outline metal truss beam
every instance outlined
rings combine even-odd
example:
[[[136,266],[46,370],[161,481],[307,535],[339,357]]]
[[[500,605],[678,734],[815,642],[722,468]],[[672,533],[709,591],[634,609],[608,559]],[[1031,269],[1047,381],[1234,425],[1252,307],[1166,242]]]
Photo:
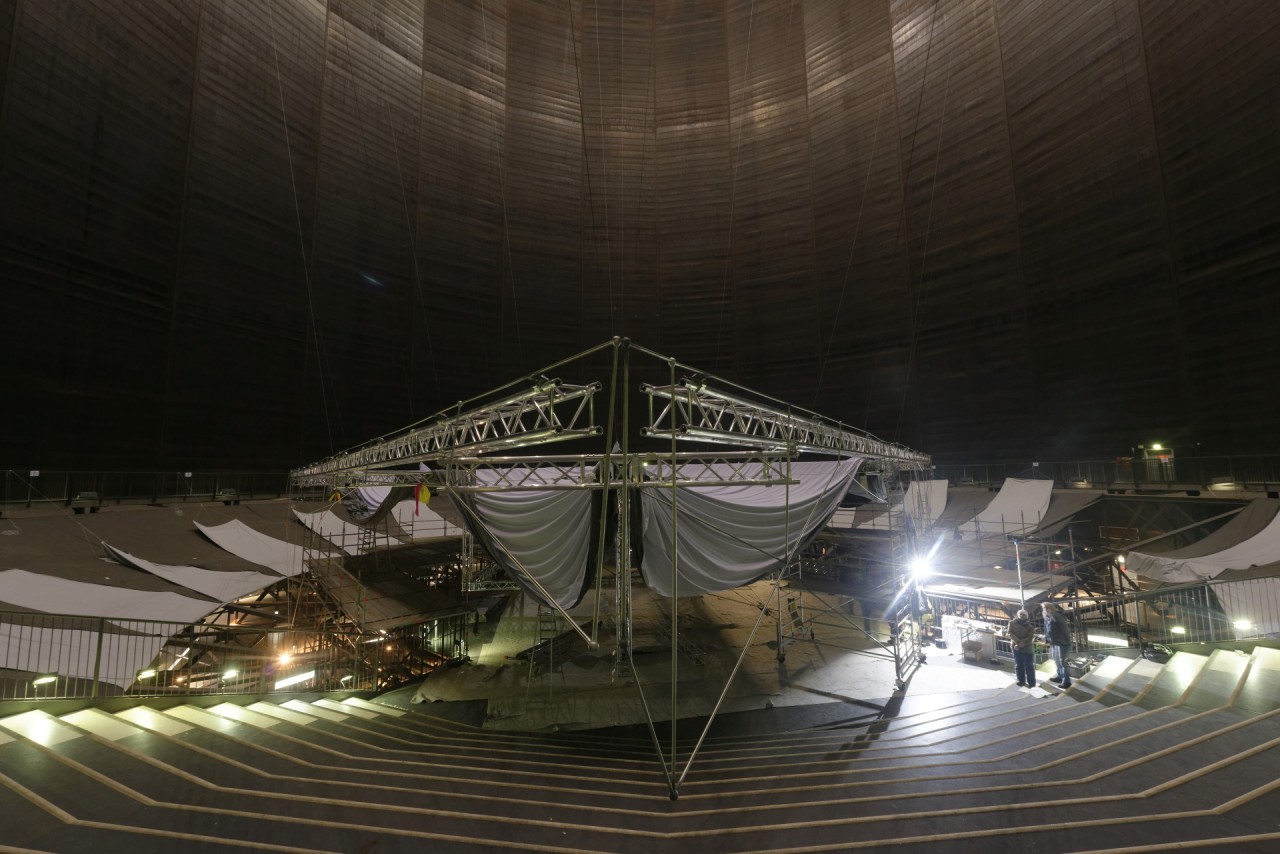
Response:
[[[291,478],[296,486],[339,485],[350,485],[349,476],[356,475],[365,483],[421,482],[421,477],[413,481],[402,480],[407,473],[394,473],[385,480],[375,480],[371,472],[380,469],[441,460],[456,455],[471,455],[598,435],[604,431],[594,423],[594,396],[602,384],[572,385],[549,379],[526,391],[463,413],[441,415],[424,425],[413,427],[292,471]]]
[[[709,389],[705,383],[693,383],[687,380],[668,386],[642,385],[641,390],[650,397],[649,425],[641,432],[646,436],[754,446],[777,451],[806,452],[866,456],[905,465],[930,465],[930,457],[900,445],[887,442],[840,424],[793,413],[742,397]]]

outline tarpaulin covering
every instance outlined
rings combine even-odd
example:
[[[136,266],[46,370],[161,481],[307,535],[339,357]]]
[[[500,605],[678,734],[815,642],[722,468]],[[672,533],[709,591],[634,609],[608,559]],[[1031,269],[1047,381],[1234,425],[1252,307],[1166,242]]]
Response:
[[[890,530],[892,521],[902,526],[902,513],[905,512],[917,532],[929,530],[946,508],[948,480],[931,480],[926,481],[912,481],[904,492],[901,504],[895,503],[893,509],[870,513],[862,510],[844,509],[837,510],[828,525],[831,529]]]
[[[0,602],[47,613],[188,623],[206,615],[218,607],[219,603],[168,592],[145,591],[76,581],[15,569],[0,572]]]
[[[988,506],[977,514],[975,518],[958,526],[965,539],[996,535],[1000,536],[1025,534],[1039,526],[1047,511],[1052,493],[1053,481],[1007,478],[998,493]]]
[[[103,546],[109,554],[121,563],[152,574],[178,585],[212,598],[221,603],[231,602],[248,593],[268,587],[283,580],[282,576],[265,574],[249,571],[228,572],[209,570],[191,566],[180,566],[154,563],[119,550],[104,542]]]
[[[1175,552],[1161,555],[1136,552],[1129,552],[1126,564],[1128,569],[1150,579],[1167,583],[1180,583],[1211,579],[1228,570],[1242,570],[1257,566],[1280,562],[1280,515],[1275,515],[1267,526],[1255,535],[1234,545],[1211,554],[1191,556]]]
[[[725,484],[677,487],[675,501],[677,520],[673,530],[671,489],[659,487],[643,488],[641,495],[643,534],[642,573],[647,584],[662,596],[672,596],[671,546],[673,537],[677,540],[678,588],[674,595],[691,596],[743,586],[771,572],[795,556],[829,518],[847,491],[863,460],[859,457],[837,461],[791,463],[791,472],[796,484]],[[729,480],[735,470],[725,465],[677,467],[678,478]],[[748,466],[744,472],[757,479],[764,473],[761,465]],[[657,479],[667,476],[670,467],[659,466],[651,476]]]
[[[236,519],[220,525],[206,526],[196,521],[195,526],[209,539],[227,551],[246,560],[271,569],[284,576],[294,576],[305,570],[305,559],[313,557],[314,553],[295,545],[262,533]]]
[[[591,581],[591,563],[599,506],[594,489],[526,489],[488,492],[454,492],[455,500],[465,507],[464,518],[476,537],[493,557],[531,597],[543,602],[548,600],[529,579],[534,579],[557,605],[567,610],[580,601]],[[478,485],[496,482],[496,473],[482,470],[477,473]],[[536,472],[527,482],[536,482]]]
[[[327,509],[309,513],[305,513],[294,510],[294,515],[307,527],[349,555],[358,555],[375,548],[385,548],[399,543],[385,533],[349,523]]]

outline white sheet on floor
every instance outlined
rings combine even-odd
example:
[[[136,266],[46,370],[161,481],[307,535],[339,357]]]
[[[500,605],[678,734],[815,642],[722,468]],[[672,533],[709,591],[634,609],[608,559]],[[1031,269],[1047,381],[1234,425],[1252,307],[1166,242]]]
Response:
[[[1053,482],[1049,480],[1007,478],[998,493],[988,506],[973,519],[958,526],[964,540],[972,540],[978,537],[1023,535],[1038,527],[1044,518],[1052,493]]]
[[[216,526],[206,526],[196,521],[196,527],[213,542],[228,552],[251,562],[268,568],[284,576],[291,577],[305,571],[305,560],[315,555],[301,547],[262,533],[237,520]]]
[[[283,580],[283,576],[266,574],[250,571],[216,571],[190,566],[158,564],[132,555],[103,543],[108,553],[121,563],[152,574],[178,585],[210,597],[221,603],[231,602],[247,594],[270,586]]]
[[[1227,570],[1240,570],[1280,561],[1280,513],[1267,526],[1252,537],[1216,553],[1196,557],[1178,558],[1130,551],[1126,561],[1126,568],[1150,579],[1170,583],[1180,583],[1211,579]]]
[[[0,572],[0,601],[46,613],[190,623],[210,613],[221,604],[204,599],[197,599],[170,592],[145,591],[76,581],[14,569]]]
[[[828,520],[841,501],[864,458],[859,457],[846,460],[792,463],[793,485],[739,484],[677,487],[675,499],[676,521],[673,530],[671,489],[659,487],[641,489],[643,557],[640,568],[647,584],[663,597],[672,595],[671,545],[674,536],[677,543],[678,574],[676,596],[691,596],[743,586],[773,571],[795,557]],[[726,481],[733,475],[733,468],[719,464],[678,467],[678,477]],[[746,470],[757,479],[764,473],[761,464],[752,464]],[[657,480],[666,476],[666,467],[657,466],[653,475]]]

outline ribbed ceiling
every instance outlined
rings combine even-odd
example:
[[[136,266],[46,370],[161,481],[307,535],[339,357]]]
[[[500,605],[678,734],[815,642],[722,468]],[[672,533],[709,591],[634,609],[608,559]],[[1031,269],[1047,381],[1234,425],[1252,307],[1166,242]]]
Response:
[[[6,324],[0,464],[126,468],[289,467],[377,435],[616,334],[948,460],[1107,457],[1154,438],[1212,453],[1275,449],[1277,320],[1280,315],[1280,4],[1269,0],[867,0],[548,2],[349,0],[21,0],[0,5],[0,268]]]

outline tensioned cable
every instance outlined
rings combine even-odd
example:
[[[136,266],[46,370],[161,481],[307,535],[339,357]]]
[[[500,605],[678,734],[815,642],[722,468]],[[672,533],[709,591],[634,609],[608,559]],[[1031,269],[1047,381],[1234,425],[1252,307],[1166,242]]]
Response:
[[[745,52],[742,93],[739,111],[740,119],[738,138],[734,151],[731,166],[729,210],[729,221],[720,306],[720,312],[717,322],[717,336],[714,363],[718,370],[727,296],[729,272],[732,261],[732,252],[734,228],[734,210],[736,202],[736,176],[742,139],[746,122],[741,118],[745,113],[745,105],[747,94],[750,88],[748,82],[750,51],[753,28],[755,0],[752,0],[749,12],[747,43]],[[732,125],[732,114],[729,121]]]
[[[395,158],[399,188],[413,266],[413,278],[415,301],[418,305],[422,316],[424,330],[436,399],[440,401],[440,387],[425,298],[421,281],[419,255],[416,243],[416,232],[413,219],[410,214],[404,186],[404,177],[393,115],[387,90],[381,49],[375,45],[375,55],[377,59],[379,86],[382,95]],[[379,24],[374,31],[386,35],[386,30]],[[421,185],[415,174],[415,186]],[[412,377],[410,377],[410,389],[412,389]],[[420,71],[425,77],[425,68]],[[424,39],[423,49],[424,53],[426,48]],[[350,50],[348,42],[348,54]]]
[[[524,364],[518,310],[518,294],[513,256],[510,245],[509,216],[506,193],[504,160],[505,149],[496,157],[498,170],[502,211],[502,244],[511,278],[513,319],[515,326],[518,364]],[[490,81],[494,79],[492,61],[489,50],[489,42],[487,30],[487,19],[484,0],[480,0],[480,6],[485,59]],[[500,120],[495,109],[495,137],[501,136]]]
[[[341,23],[343,36],[351,78],[351,89],[356,111],[356,115],[361,143],[361,154],[364,165],[365,179],[370,186],[374,184],[373,171],[370,163],[368,137],[366,131],[366,123],[363,118],[361,101],[357,76],[357,68],[351,49],[351,41],[345,15],[337,13]],[[339,431],[345,445],[345,432],[343,428],[341,407],[335,407],[339,425]],[[360,191],[358,187],[356,191],[357,210],[359,209]],[[376,207],[377,199],[375,193],[373,203]],[[375,43],[374,50],[378,54],[378,47]]]
[[[916,299],[911,311],[911,335],[901,401],[893,441],[897,442],[900,435],[918,344],[928,246],[933,206],[938,176],[937,169],[942,136],[942,124],[945,120],[945,108],[949,84],[950,56],[944,80],[943,104],[934,163],[934,169],[922,248],[921,273]],[[903,177],[903,194],[900,239],[909,250],[909,240],[906,235],[908,202],[906,193],[909,186],[908,176],[914,157],[914,150],[920,127],[920,118],[933,46],[935,41],[934,35],[938,19],[939,0],[935,0],[926,51],[925,61],[910,146]]]
[[[817,406],[823,383],[826,364],[830,357],[839,324],[839,320],[846,294],[855,255],[856,244],[860,233],[860,227],[866,205],[866,199],[878,144],[878,135],[884,103],[888,100],[886,96],[893,77],[891,73],[886,75],[885,91],[882,95],[880,105],[877,109],[872,145],[865,176],[858,211],[838,300],[827,345],[818,366],[818,374],[812,406]]]
[[[315,309],[311,278],[301,215],[287,116],[274,22],[273,8],[275,0],[268,0],[267,5],[273,56],[277,77],[277,85],[291,186],[292,190],[306,292],[309,318],[316,344],[317,368],[326,428],[330,447],[334,447],[333,431],[330,419],[324,364],[323,345]]]
[[[586,175],[588,204],[593,233],[597,227],[587,129],[586,109],[583,94],[581,59],[578,52],[577,30],[573,15],[573,4],[569,4],[570,27],[573,46],[580,115],[579,126],[583,149],[583,158]],[[608,202],[608,173],[602,162],[602,173],[604,177],[604,212],[605,226],[604,233],[606,253],[606,276],[609,298],[610,334],[615,334],[613,281]],[[596,11],[597,88],[601,106],[600,125],[602,161],[605,159],[606,133],[603,116],[603,96],[600,83],[600,60],[598,8],[597,2]]]

